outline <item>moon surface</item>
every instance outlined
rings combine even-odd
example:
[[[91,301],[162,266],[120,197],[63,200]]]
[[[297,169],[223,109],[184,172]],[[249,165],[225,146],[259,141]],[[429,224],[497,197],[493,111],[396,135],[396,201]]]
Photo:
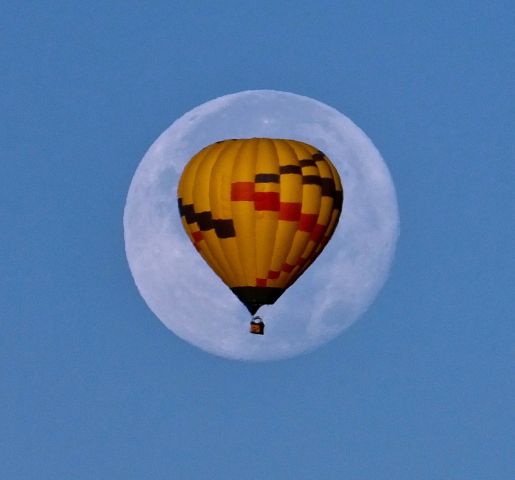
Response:
[[[365,312],[386,280],[392,261],[399,232],[399,219],[395,189],[388,169],[381,156],[368,137],[342,113],[314,99],[290,93],[270,90],[250,90],[224,96],[207,102],[186,113],[161,134],[144,156],[132,180],[125,205],[124,220],[125,249],[131,272],[140,293],[153,313],[180,338],[210,353],[232,359],[262,361],[291,357],[313,349],[337,336]],[[259,312],[266,324],[266,334],[262,336],[248,334],[249,315],[246,309],[211,270],[196,251],[183,230],[178,213],[176,191],[182,169],[192,156],[204,147],[219,139],[269,137],[300,140],[315,146],[326,153],[338,169],[344,186],[344,204],[339,224],[330,242],[317,260],[273,306],[263,306]]]

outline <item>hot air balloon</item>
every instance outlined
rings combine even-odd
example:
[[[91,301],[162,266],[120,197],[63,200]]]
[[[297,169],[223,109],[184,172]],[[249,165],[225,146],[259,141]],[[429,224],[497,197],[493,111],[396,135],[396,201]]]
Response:
[[[343,187],[336,168],[325,154],[311,145],[295,140],[263,138],[221,140],[206,147],[192,157],[184,169],[178,187],[178,204],[182,223],[186,232],[196,249],[212,269],[247,308],[253,316],[263,304],[273,304],[315,260],[330,239],[338,223],[343,201]],[[255,316],[251,324],[251,333],[264,334],[264,323]]]

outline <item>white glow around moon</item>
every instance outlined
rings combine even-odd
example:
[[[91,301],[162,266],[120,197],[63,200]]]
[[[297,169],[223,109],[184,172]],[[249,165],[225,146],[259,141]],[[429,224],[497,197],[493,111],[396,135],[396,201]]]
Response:
[[[328,106],[310,98],[280,91],[259,90],[242,92],[217,98],[191,110],[171,125],[154,143],[141,161],[130,186],[124,213],[124,226],[126,254],[137,287],[150,308],[162,322],[178,336],[201,349],[227,358],[247,360],[269,360],[290,357],[314,348],[338,335],[367,309],[385,281],[392,261],[399,229],[398,210],[394,186],[387,168],[379,153],[367,136],[343,114]],[[319,258],[273,306],[262,307],[259,312],[266,322],[266,334],[262,336],[248,334],[249,314],[245,308],[209,268],[190,243],[180,223],[176,197],[177,184],[184,165],[200,149],[218,140],[251,137],[289,138],[307,142],[324,151],[337,167],[344,185],[345,197],[340,223],[327,247]]]

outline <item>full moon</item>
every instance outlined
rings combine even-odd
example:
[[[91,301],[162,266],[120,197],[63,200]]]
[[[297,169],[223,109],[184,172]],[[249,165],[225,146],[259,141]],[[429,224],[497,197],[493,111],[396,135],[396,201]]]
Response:
[[[227,95],[207,102],[186,113],[161,134],[144,156],[132,180],[127,197],[123,219],[126,255],[136,286],[149,307],[160,320],[180,338],[210,353],[235,360],[267,361],[290,357],[309,351],[336,337],[366,311],[385,282],[391,265],[399,232],[399,218],[395,190],[389,171],[380,154],[366,135],[347,117],[333,108],[311,98],[285,92],[266,90],[253,90]],[[344,186],[344,204],[339,224],[331,240],[317,260],[280,298],[274,305],[261,307],[259,313],[266,323],[265,336],[248,334],[249,317],[246,309],[211,270],[196,251],[183,230],[177,208],[177,185],[183,168],[190,158],[205,146],[224,139],[253,137],[287,138],[306,142],[325,152],[338,169]]]

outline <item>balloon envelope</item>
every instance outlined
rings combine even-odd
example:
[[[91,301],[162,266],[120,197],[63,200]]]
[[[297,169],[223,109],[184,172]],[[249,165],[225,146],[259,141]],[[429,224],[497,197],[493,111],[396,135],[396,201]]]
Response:
[[[194,246],[213,270],[249,310],[253,314],[264,304],[273,304],[288,287],[311,265],[330,239],[338,223],[343,201],[343,187],[336,168],[325,154],[313,146],[297,140],[262,138],[221,140],[204,148],[191,159],[184,169],[178,187],[178,204],[183,226]]]

